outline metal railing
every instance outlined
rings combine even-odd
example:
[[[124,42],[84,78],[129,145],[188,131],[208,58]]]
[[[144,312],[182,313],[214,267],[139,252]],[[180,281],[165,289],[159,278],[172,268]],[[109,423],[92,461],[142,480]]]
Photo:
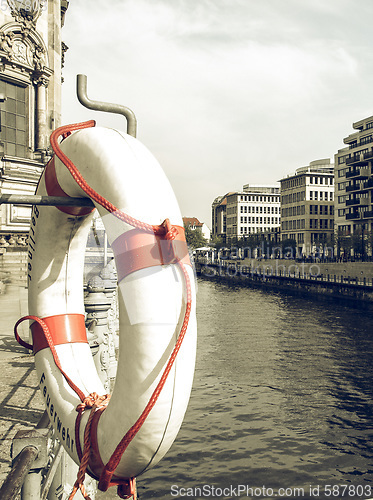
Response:
[[[47,412],[45,412],[35,428],[17,432],[13,440],[11,454],[13,461],[12,468],[0,489],[0,500],[14,500],[20,494],[21,500],[38,500],[67,498],[74,484],[78,467],[67,454],[58,440],[53,437]],[[109,264],[89,280],[85,288],[85,294],[86,326],[88,334],[88,340],[93,358],[100,378],[107,392],[109,392],[116,374],[116,367],[117,325],[115,320],[117,316],[116,290],[117,280],[114,268]],[[86,489],[93,500],[96,489],[96,483],[88,477]]]

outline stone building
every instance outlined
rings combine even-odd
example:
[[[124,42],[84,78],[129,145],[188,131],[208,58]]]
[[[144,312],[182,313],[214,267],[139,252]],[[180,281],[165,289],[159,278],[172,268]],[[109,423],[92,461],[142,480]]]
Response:
[[[298,256],[309,255],[316,252],[320,252],[320,247],[332,247],[332,237],[334,233],[334,165],[330,163],[330,159],[314,160],[308,166],[297,169],[294,175],[289,175],[281,180],[281,241],[292,240],[296,242]]]
[[[28,2],[17,0],[1,1],[0,16],[0,105],[1,119],[0,142],[0,195],[9,194],[33,194],[43,168],[50,156],[49,140],[50,132],[60,125],[61,109],[61,92],[63,55],[67,48],[61,40],[61,30],[68,5],[67,0],[40,0]],[[17,204],[2,204],[0,208],[0,246],[6,246],[25,243],[26,235],[28,231],[31,207]]]

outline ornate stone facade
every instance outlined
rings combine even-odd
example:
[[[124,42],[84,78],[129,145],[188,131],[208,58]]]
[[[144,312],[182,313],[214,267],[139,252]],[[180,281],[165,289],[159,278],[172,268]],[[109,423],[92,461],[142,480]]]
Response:
[[[68,5],[67,0],[9,0],[8,2],[2,1],[0,7],[0,114],[1,118],[0,133],[0,194],[33,194],[43,168],[50,156],[49,138],[51,131],[60,125],[62,70],[63,57],[67,48],[61,39],[61,30]],[[24,241],[29,225],[31,208],[23,205],[4,205],[0,206],[0,246]]]

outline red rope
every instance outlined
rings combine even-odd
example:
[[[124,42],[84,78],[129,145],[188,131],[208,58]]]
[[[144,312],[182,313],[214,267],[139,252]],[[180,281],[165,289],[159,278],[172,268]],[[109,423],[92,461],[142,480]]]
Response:
[[[73,499],[77,491],[80,490],[83,496],[86,500],[90,500],[90,498],[87,494],[84,485],[85,474],[89,462],[90,454],[90,433],[92,420],[97,409],[104,408],[106,407],[110,399],[110,395],[99,396],[97,393],[92,393],[76,408],[80,415],[86,410],[90,408],[91,410],[84,432],[84,445],[83,454],[75,483],[72,491],[69,497],[69,500]]]
[[[50,141],[52,147],[56,155],[67,168],[78,185],[90,198],[111,213],[124,222],[132,226],[157,235],[165,235],[165,229],[163,225],[151,225],[138,220],[119,210],[111,203],[89,186],[83,177],[72,162],[59,147],[58,138],[61,136],[66,136],[69,132],[81,129],[88,128],[95,126],[95,120],[91,120],[86,122],[61,127],[57,129],[51,134]]]
[[[64,371],[62,368],[56,349],[54,345],[52,337],[48,327],[44,321],[40,318],[35,316],[30,315],[20,318],[14,326],[14,332],[16,339],[20,344],[29,349],[32,349],[33,347],[22,340],[19,336],[17,329],[20,323],[26,320],[32,320],[37,322],[41,326],[49,347],[51,351],[56,365],[59,369],[62,374],[70,387],[74,390],[81,400],[84,401],[85,397],[84,393],[72,381]]]
[[[181,330],[164,371],[147,405],[138,419],[121,440],[102,472],[99,483],[99,488],[105,492],[110,485],[111,480],[124,452],[144,423],[147,417],[154,406],[164,386],[179,351],[187,330],[191,309],[192,296],[190,279],[185,266],[181,261],[177,260],[185,279],[187,295],[187,301],[185,314]],[[173,240],[177,231],[167,219],[160,225],[151,225],[138,220],[121,211],[90,187],[70,159],[60,149],[58,142],[60,136],[64,137],[73,131],[94,126],[94,120],[83,123],[61,127],[53,132],[50,139],[52,147],[56,155],[68,169],[74,179],[81,189],[94,201],[121,220],[132,226],[157,235],[161,235],[166,239]],[[91,422],[96,409],[101,408],[100,402],[93,404],[84,435],[84,450],[78,474],[77,485],[81,488],[88,462],[89,455]],[[131,495],[133,495],[133,478],[130,477]],[[79,412],[83,412],[88,406],[84,406]],[[77,489],[75,490],[70,499],[74,496]]]

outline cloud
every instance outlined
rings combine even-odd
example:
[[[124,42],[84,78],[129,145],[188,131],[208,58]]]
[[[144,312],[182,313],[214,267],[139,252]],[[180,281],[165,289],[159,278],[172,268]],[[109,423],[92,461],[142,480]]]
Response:
[[[62,36],[70,49],[67,53],[64,73],[65,81],[63,94],[64,122],[84,119],[93,115],[78,104],[75,97],[75,74],[81,72],[88,75],[88,94],[90,98],[121,103],[134,109],[139,121],[139,137],[159,159],[174,187],[184,215],[199,217],[209,223],[211,203],[216,196],[242,187],[245,183],[272,182],[317,158],[332,156],[342,145],[343,138],[350,133],[351,123],[370,114],[372,76],[371,33],[370,22],[373,7],[369,0],[359,0],[359,10],[353,0],[264,0],[260,2],[252,0],[114,0],[109,3],[102,1],[76,0],[70,3]],[[124,128],[123,118],[95,114],[103,125]]]

